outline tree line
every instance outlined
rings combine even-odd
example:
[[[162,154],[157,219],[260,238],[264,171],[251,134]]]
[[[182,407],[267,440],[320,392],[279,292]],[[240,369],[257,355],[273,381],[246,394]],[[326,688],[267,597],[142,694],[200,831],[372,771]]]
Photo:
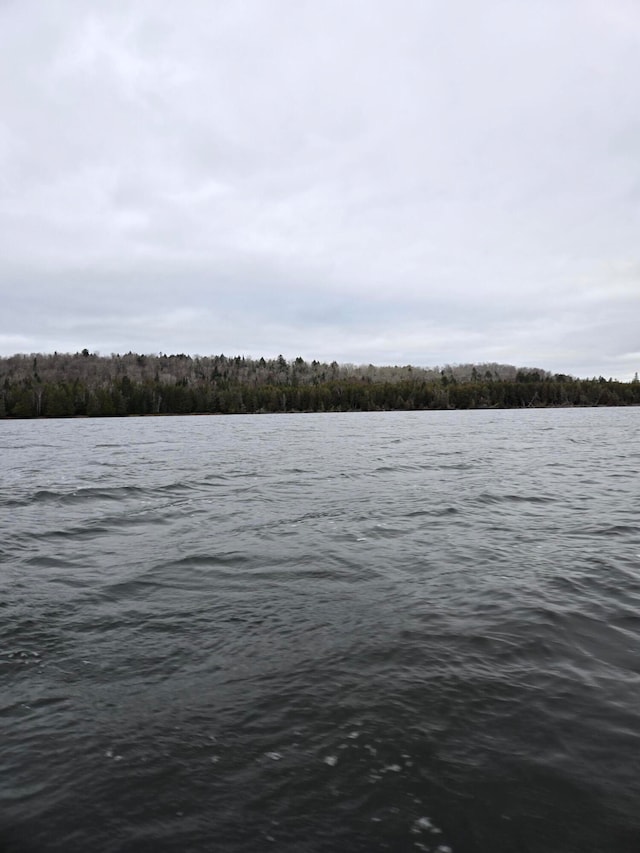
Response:
[[[84,350],[80,353],[17,355],[0,359],[0,417],[22,418],[87,416],[92,417],[143,415],[412,410],[580,406],[620,406],[640,404],[640,381],[626,383],[604,378],[580,379],[535,368],[517,368],[511,365],[472,364],[427,368],[407,366],[342,365],[295,359],[253,359],[244,357],[134,354],[103,356]]]

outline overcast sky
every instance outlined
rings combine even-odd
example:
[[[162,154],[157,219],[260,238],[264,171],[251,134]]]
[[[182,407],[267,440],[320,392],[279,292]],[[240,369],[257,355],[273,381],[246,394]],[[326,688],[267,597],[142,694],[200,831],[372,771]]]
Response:
[[[316,358],[356,363],[438,365],[468,362],[503,362],[587,376],[630,378],[640,367],[640,6],[635,0],[174,0],[0,0],[0,353],[70,351],[187,353]]]

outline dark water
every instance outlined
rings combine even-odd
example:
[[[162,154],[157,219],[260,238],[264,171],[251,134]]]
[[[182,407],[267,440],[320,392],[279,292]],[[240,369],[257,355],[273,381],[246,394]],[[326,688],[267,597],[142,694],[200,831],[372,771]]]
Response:
[[[10,422],[0,422],[0,566],[0,849],[8,851],[383,851],[432,851],[460,853],[640,852],[640,410],[590,409]]]

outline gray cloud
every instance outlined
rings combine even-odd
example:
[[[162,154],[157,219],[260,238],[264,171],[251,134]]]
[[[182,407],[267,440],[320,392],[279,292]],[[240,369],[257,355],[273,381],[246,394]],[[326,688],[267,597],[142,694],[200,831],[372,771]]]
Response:
[[[632,376],[639,363],[640,106],[632,84],[640,75],[640,13],[632,0],[560,0],[537,3],[401,0],[298,2],[287,0],[170,3],[165,0],[89,5],[73,0],[0,4],[0,352],[76,349],[213,352],[315,357],[358,362],[436,364],[470,361],[505,361],[583,375]]]

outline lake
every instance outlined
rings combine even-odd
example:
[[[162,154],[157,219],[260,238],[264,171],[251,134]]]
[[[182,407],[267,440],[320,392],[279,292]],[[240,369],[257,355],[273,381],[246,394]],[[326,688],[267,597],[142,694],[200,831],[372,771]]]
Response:
[[[326,851],[430,851],[434,853],[638,853],[640,845],[640,410],[599,408],[16,421],[0,421],[0,849],[3,853],[185,851],[320,853]]]

